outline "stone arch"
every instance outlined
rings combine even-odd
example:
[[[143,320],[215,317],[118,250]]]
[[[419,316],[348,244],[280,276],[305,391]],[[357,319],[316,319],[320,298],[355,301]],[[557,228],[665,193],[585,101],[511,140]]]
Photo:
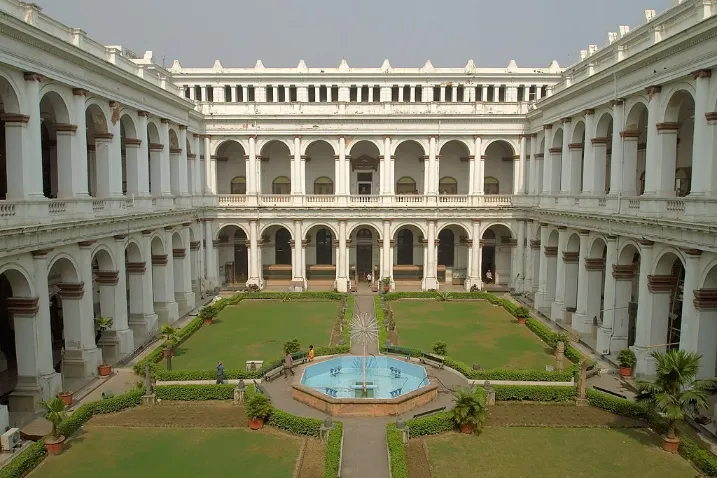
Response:
[[[141,246],[137,240],[130,238],[125,245],[125,254],[126,262],[139,263],[145,263],[145,261]]]
[[[293,228],[293,225],[289,224],[285,224],[280,222],[272,222],[262,226],[259,235],[262,236],[271,228],[275,227],[276,228],[284,228],[288,230],[290,234],[292,242],[295,240]]]
[[[151,255],[167,255],[167,250],[163,240],[159,234],[154,234],[151,238],[150,245]]]
[[[519,145],[513,140],[508,138],[494,138],[489,140],[488,140],[482,144],[482,150],[481,154],[487,154],[488,148],[497,144],[501,144],[500,145],[506,153],[506,156],[514,156],[519,149]]]
[[[41,114],[43,109],[43,103],[47,104],[54,117],[55,123],[67,124],[71,124],[70,106],[71,102],[67,100],[62,89],[58,88],[54,84],[50,84],[43,87],[40,92]]]
[[[617,261],[618,265],[628,265],[633,264],[633,259],[636,254],[641,256],[641,249],[637,242],[630,240],[626,240],[620,247],[617,254]]]
[[[178,149],[182,147],[179,143],[179,134],[175,126],[174,125],[170,125],[168,129],[169,137],[169,148],[172,149]]]
[[[442,222],[437,223],[436,232],[437,235],[444,229],[448,227],[455,227],[463,230],[467,239],[471,240],[473,239],[472,234],[472,227],[469,225],[461,224],[460,222],[452,221],[448,221],[441,223]]]
[[[442,154],[443,148],[447,145],[451,143],[456,143],[461,150],[463,156],[468,156],[473,154],[473,145],[461,138],[453,138],[447,137],[445,138],[440,138],[437,142],[436,149],[439,155]]]
[[[126,112],[122,114],[120,118],[121,132],[123,138],[128,138],[139,139],[137,133],[136,121],[132,114]]]
[[[554,129],[552,137],[552,148],[562,148],[563,144],[563,136],[564,132],[562,127],[558,127]]]
[[[248,152],[249,146],[248,140],[236,137],[226,137],[216,141],[211,141],[211,154],[214,156],[221,156],[221,150],[227,146],[227,144],[236,143],[241,147],[242,152]]]
[[[304,226],[303,237],[305,239],[307,238],[307,234],[314,228],[326,228],[330,230],[334,238],[338,239],[339,233],[338,235],[338,230],[335,225],[333,225],[326,221],[314,221],[309,223]]]
[[[23,114],[23,112],[27,111],[27,107],[23,104],[25,100],[22,96],[20,92],[25,91],[25,88],[20,88],[14,79],[12,74],[8,73],[5,69],[0,68],[0,100],[2,100],[2,104],[3,112],[7,114]]]
[[[326,195],[333,195],[335,192],[334,184],[338,181],[335,175],[335,162],[336,151],[331,143],[322,139],[318,139],[307,145],[306,149],[304,169],[305,179],[305,190],[307,194]]]
[[[13,297],[35,297],[34,285],[31,280],[31,275],[20,263],[10,262],[0,266],[0,275],[4,275],[8,281],[12,290]]]
[[[249,231],[247,227],[236,222],[231,222],[229,223],[224,223],[220,224],[213,236],[213,240],[218,240],[221,233],[224,228],[231,227],[235,227],[240,230],[243,231],[247,238],[249,237]]]
[[[480,257],[481,268],[480,272],[482,281],[486,283],[488,288],[496,286],[503,287],[510,286],[512,279],[511,271],[512,269],[512,250],[515,235],[513,230],[508,224],[500,222],[493,222],[483,227],[480,234],[481,248],[481,259]]]
[[[391,154],[396,155],[398,150],[401,145],[408,146],[413,146],[421,152],[420,156],[426,156],[428,151],[429,147],[426,141],[418,138],[403,138],[391,143]]]
[[[679,113],[680,103],[689,97],[694,104],[696,94],[694,86],[692,84],[685,82],[679,82],[662,89],[660,96],[664,99],[660,118],[658,118],[658,123],[663,122],[676,122]]]
[[[77,283],[81,281],[81,276],[79,272],[80,269],[73,257],[66,253],[57,253],[48,263],[48,271],[53,271],[56,267],[60,275],[62,282]]]
[[[370,222],[358,222],[352,225],[347,227],[347,239],[351,237],[354,233],[363,228],[368,228],[373,230],[379,240],[383,240],[382,229],[380,223],[376,224],[372,223]]]
[[[148,140],[150,144],[161,144],[161,139],[159,131],[160,131],[160,125],[158,121],[154,118],[149,118],[147,124],[147,134]]]
[[[610,134],[610,127],[613,122],[613,118],[612,113],[608,111],[604,111],[599,115],[596,123],[594,135],[590,139],[594,137],[602,138],[603,137],[609,137],[612,142],[612,139]]]
[[[571,143],[584,143],[586,135],[585,126],[585,122],[581,119],[577,121],[573,126]]]
[[[675,248],[671,247],[667,247],[658,253],[653,260],[653,267],[652,271],[653,275],[669,275],[672,271],[672,266],[677,258],[679,260],[684,268],[685,267],[686,261],[683,253]]]
[[[700,285],[699,289],[717,289],[717,259],[714,259],[706,266],[702,272],[699,283]]]
[[[117,263],[111,250],[106,245],[102,244],[98,244],[91,252],[92,261],[94,262],[96,260],[100,270],[107,271],[116,271],[119,267]]]
[[[338,141],[332,138],[328,137],[315,137],[301,143],[301,155],[309,155],[308,152],[311,147],[321,143],[328,145],[331,149],[334,155],[339,155],[339,148]]]
[[[249,278],[249,250],[248,246],[249,236],[246,228],[236,223],[223,223],[218,229],[215,239],[217,259],[217,273],[219,278],[222,283],[236,284],[245,285]],[[219,268],[224,267],[222,274],[219,274]],[[196,271],[191,271],[193,276]]]
[[[502,226],[506,228],[510,233],[511,239],[516,237],[513,227],[509,223],[501,221],[493,221],[485,225],[481,224],[480,237],[482,238],[485,232],[492,227],[497,226]]]
[[[279,150],[283,149],[279,144],[285,146],[288,151],[288,155],[289,157],[293,156],[293,143],[283,138],[270,138],[263,140],[257,140],[256,148],[260,156],[268,156],[272,149],[278,148]]]
[[[655,179],[654,171],[663,171],[663,176],[659,177],[649,186],[651,191],[657,191],[659,196],[664,196],[673,192],[680,197],[686,196],[691,192],[695,125],[695,101],[694,90],[690,84],[680,83],[665,94],[665,108],[663,112],[664,124],[676,128],[676,133],[659,140],[663,142],[663,155],[660,159],[672,167],[650,168],[646,173],[649,179]]]
[[[109,127],[108,118],[112,116],[105,104],[96,98],[91,98],[87,100],[85,109],[86,113],[86,121],[88,130],[93,134],[100,133],[109,133]]]
[[[362,154],[375,153],[376,157],[382,154],[383,144],[377,140],[370,138],[358,138],[356,139],[346,139],[346,154],[356,158]],[[357,152],[353,150],[357,145],[362,145],[361,150],[364,152],[359,152],[357,156]],[[373,146],[373,148],[370,147],[369,144]],[[367,151],[363,151],[364,149]]]
[[[70,120],[70,112],[68,108],[68,104],[59,92],[51,89],[46,91],[40,98],[41,131],[41,140],[42,182],[44,196],[48,198],[67,197],[72,197],[73,192],[66,182],[60,183],[60,177],[59,170],[74,171],[71,150],[72,137],[62,131],[68,131]]]
[[[467,279],[469,266],[469,249],[468,245],[470,238],[470,228],[455,222],[448,222],[436,227],[436,236],[438,240],[437,261],[439,282],[442,280],[448,284],[452,284],[453,278],[459,275]]]
[[[424,238],[427,238],[427,228],[419,223],[409,222],[401,222],[403,223],[392,224],[391,233],[391,237],[395,239],[397,232],[402,228],[411,226],[415,228]]]
[[[440,178],[437,192],[442,195],[448,195],[467,194],[469,189],[468,185],[470,178],[470,164],[469,159],[470,153],[470,149],[464,142],[459,139],[449,139],[441,142],[438,151],[439,160],[438,163],[438,177]]]
[[[588,249],[589,252],[588,257],[591,258],[602,258],[604,252],[607,247],[607,243],[606,239],[602,236],[595,236],[589,244]]]
[[[247,184],[246,180],[248,165],[248,157],[243,143],[235,139],[225,139],[216,145],[215,152],[213,156],[217,159],[216,163],[216,176],[217,192],[220,194],[242,194],[233,192],[232,188],[233,178],[240,177],[244,177],[244,190],[246,191]]]
[[[573,232],[569,234],[568,239],[566,242],[566,252],[580,252],[580,240],[579,236],[577,232]]]
[[[485,149],[485,170],[483,190],[487,194],[512,194],[513,190],[514,173],[516,149],[510,141],[503,139],[498,139],[490,142]],[[492,177],[494,181],[488,180]]]
[[[643,115],[646,117],[648,110],[648,100],[641,96],[636,97],[632,97],[629,103],[625,105],[625,110],[627,113],[625,116],[625,121],[624,130],[629,131],[634,131],[638,130],[642,120]],[[646,121],[645,126],[646,128]]]
[[[183,249],[189,246],[184,244],[184,241],[180,233],[176,231],[173,231],[172,236],[172,248],[175,249]]]

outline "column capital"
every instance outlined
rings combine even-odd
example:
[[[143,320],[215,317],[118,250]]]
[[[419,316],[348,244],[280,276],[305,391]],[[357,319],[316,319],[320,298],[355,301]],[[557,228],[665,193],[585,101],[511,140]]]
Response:
[[[171,120],[167,118],[160,118],[161,125],[162,124],[170,124],[171,122]]]
[[[199,250],[201,245],[200,241],[194,241],[190,242],[190,250]]]
[[[95,140],[106,141],[112,141],[114,134],[112,133],[106,132],[102,132],[104,133],[96,133],[93,135]]]
[[[590,109],[585,109],[583,112],[583,114],[587,116],[592,115],[594,115],[595,111],[595,109],[589,108]]]
[[[562,147],[552,147],[554,148],[549,148],[549,152],[552,154],[562,154]]]
[[[126,270],[127,274],[134,275],[140,275],[145,273],[146,269],[146,264],[143,262],[126,262]]]
[[[717,111],[715,112],[710,112],[705,114],[705,117],[707,121],[711,123],[716,122],[717,122]]]
[[[153,232],[154,231],[147,229],[149,230],[142,230],[141,232],[144,236],[148,236],[152,234]]]
[[[127,236],[122,234],[119,234],[112,237],[117,241],[121,241],[125,240]]]
[[[160,152],[164,149],[164,145],[160,143],[150,143],[149,146],[149,150],[152,151],[156,152]]]
[[[80,88],[73,88],[73,90],[72,91],[74,96],[86,96],[88,95],[88,91],[84,89]]]
[[[567,264],[570,263],[578,263],[579,259],[579,252],[574,252],[566,251],[562,253],[563,262]]]
[[[567,230],[567,226],[557,226],[557,230],[559,231],[563,231]]]
[[[713,310],[717,309],[717,289],[697,289],[693,291],[694,297],[693,303],[698,310]]]
[[[170,154],[175,155],[180,155],[182,152],[182,148],[170,148]]]
[[[571,123],[572,119],[571,117],[565,117],[560,120],[562,124]]]
[[[0,116],[0,120],[4,121],[5,123],[26,124],[29,122],[31,116],[19,114],[6,113],[2,113]]]
[[[155,255],[154,253],[151,257],[151,263],[154,267],[154,265],[163,266],[167,264],[168,262],[168,258],[167,254]]]
[[[95,276],[96,276],[96,280],[99,285],[109,286],[113,286],[118,284],[119,280],[118,271],[107,271],[99,270],[94,272]]]
[[[611,138],[607,137],[594,137],[596,138],[591,138],[591,144],[594,145],[607,145],[611,142]]]
[[[77,130],[77,125],[69,124],[59,123],[55,125],[55,129],[57,133],[69,133],[74,134]]]
[[[675,132],[679,131],[680,127],[680,124],[676,122],[663,122],[665,123],[660,123],[656,124],[656,126],[658,133],[667,132]]]
[[[691,73],[692,79],[695,80],[705,78],[711,78],[712,72],[711,70],[707,69],[702,69]]]
[[[643,247],[650,247],[654,246],[654,241],[647,240],[644,239],[637,242]]]
[[[543,127],[544,130],[551,130],[553,126],[552,124],[544,124]]]
[[[688,257],[689,258],[699,258],[703,251],[698,249],[683,249],[683,251]]]
[[[186,131],[188,127],[186,126],[188,125],[181,125],[180,123],[179,128],[179,130],[182,131]]]
[[[625,103],[624,102],[622,99],[619,99],[615,100],[611,100],[609,104],[610,104],[611,107],[620,106],[621,106]]]
[[[56,285],[60,288],[59,295],[63,300],[77,300],[81,299],[84,295],[84,282],[79,282],[75,283],[60,283]]]
[[[544,255],[547,257],[557,257],[558,253],[558,249],[557,246],[544,246]]]
[[[39,311],[39,297],[11,297],[7,299],[7,309],[10,315],[15,318],[22,317],[34,317]]]
[[[671,275],[647,275],[648,283],[648,289],[651,293],[664,294],[668,294],[672,292],[672,285],[675,278]]]
[[[578,230],[579,235],[589,235],[590,231],[591,230],[582,229],[580,230]]]
[[[38,73],[32,72],[25,72],[24,75],[24,79],[27,81],[34,81],[41,82],[45,80],[46,78],[42,75]]]
[[[139,110],[138,112],[138,116],[140,117],[144,117],[148,118],[150,115],[151,114],[147,111],[143,110]]]
[[[183,227],[189,227],[193,224],[190,222],[185,222],[181,224]]]
[[[617,236],[613,235],[608,235],[604,238],[608,241],[615,241],[617,240]]]
[[[541,243],[541,241],[539,240],[530,240],[530,248],[534,250],[536,250],[540,249]]]
[[[651,85],[653,86],[648,86],[645,90],[645,91],[648,96],[648,100],[651,100],[653,97],[661,92],[662,88],[660,85]]]
[[[638,140],[641,134],[639,131],[631,130],[625,130],[620,132],[620,137],[624,140]]]
[[[184,258],[186,255],[186,249],[184,248],[179,248],[175,249],[172,249],[172,254],[173,258]]]
[[[568,145],[568,149],[571,151],[582,150],[583,148],[583,143],[571,143],[569,144]]]

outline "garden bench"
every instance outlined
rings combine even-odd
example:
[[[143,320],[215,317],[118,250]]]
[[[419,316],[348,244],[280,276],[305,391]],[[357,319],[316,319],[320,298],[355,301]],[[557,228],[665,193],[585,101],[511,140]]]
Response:
[[[387,345],[385,348],[385,352],[387,353],[405,356],[406,360],[410,360],[412,353],[411,349],[391,345]]]
[[[426,363],[440,369],[444,368],[444,357],[440,356],[436,354],[422,352],[420,359],[421,363]]]
[[[437,413],[444,411],[445,411],[446,407],[445,406],[438,408],[434,409],[424,412],[416,414],[412,417],[415,418],[413,419],[423,417]]]
[[[263,377],[263,380],[270,382],[274,379],[281,375],[283,371],[283,366],[278,366],[266,372]]]
[[[255,388],[258,393],[267,397],[269,397],[268,393],[266,391],[260,384],[256,383],[255,386]]]
[[[593,386],[594,389],[604,393],[606,393],[619,398],[626,399],[627,399],[627,397],[623,395],[604,388],[596,386]]]

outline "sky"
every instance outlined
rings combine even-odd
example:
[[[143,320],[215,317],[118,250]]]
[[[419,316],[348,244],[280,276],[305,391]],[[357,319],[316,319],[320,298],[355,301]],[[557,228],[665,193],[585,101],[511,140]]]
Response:
[[[644,9],[653,9],[660,13],[672,5],[676,0],[291,0],[36,0],[45,13],[69,26],[83,29],[92,38],[106,45],[120,44],[141,55],[148,50],[154,51],[155,62],[169,66],[177,58],[184,67],[211,67],[218,58],[225,67],[252,67],[260,58],[266,67],[295,67],[302,58],[309,67],[336,67],[344,57],[351,67],[380,67],[386,58],[395,67],[420,67],[429,59],[435,67],[462,67],[472,58],[478,67],[504,67],[513,59],[522,67],[547,67],[553,59],[565,67],[579,60],[579,52],[590,44],[607,45],[607,33],[625,24],[633,28],[645,22]]]

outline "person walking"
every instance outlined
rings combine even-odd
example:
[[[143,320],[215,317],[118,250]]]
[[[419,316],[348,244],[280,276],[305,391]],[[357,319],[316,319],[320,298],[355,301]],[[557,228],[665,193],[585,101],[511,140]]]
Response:
[[[216,383],[219,384],[224,384],[224,368],[223,363],[219,360],[217,367],[217,376]]]
[[[315,354],[314,350],[313,345],[310,345],[308,355],[308,361],[313,363]]]
[[[287,353],[284,360],[284,369],[283,371],[285,380],[288,376],[288,372],[290,372],[293,377],[295,374],[292,368],[293,366],[293,358],[291,354],[292,353],[287,352]]]

